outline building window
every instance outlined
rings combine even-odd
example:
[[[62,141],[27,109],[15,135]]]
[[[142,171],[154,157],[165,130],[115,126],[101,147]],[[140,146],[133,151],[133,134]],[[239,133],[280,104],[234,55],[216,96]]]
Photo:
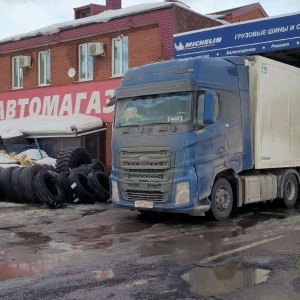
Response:
[[[112,40],[113,54],[112,60],[112,64],[113,76],[122,76],[128,69],[128,36],[121,36],[123,37],[119,37]]]
[[[12,88],[14,89],[19,88],[23,88],[23,69],[19,67],[19,56],[17,56],[12,58]]]
[[[39,83],[37,84],[42,85],[46,85],[50,84],[51,77],[50,68],[50,52],[48,49],[47,51],[39,52]]]
[[[93,78],[93,56],[88,55],[88,45],[87,43],[85,44],[79,45],[79,80],[83,81],[86,80],[92,80]]]

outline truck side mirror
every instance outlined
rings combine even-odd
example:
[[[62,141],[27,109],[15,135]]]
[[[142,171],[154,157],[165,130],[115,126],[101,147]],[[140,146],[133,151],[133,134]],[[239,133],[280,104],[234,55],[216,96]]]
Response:
[[[117,100],[115,96],[114,96],[110,98],[106,105],[109,107],[109,106],[113,106],[116,102]]]
[[[210,91],[205,91],[204,107],[203,120],[203,124],[206,125],[212,124],[216,121],[218,114],[218,98],[216,94]]]

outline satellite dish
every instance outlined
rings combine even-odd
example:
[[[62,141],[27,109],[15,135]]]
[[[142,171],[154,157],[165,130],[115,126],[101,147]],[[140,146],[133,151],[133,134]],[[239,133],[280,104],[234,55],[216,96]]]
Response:
[[[71,79],[72,78],[75,76],[76,72],[74,68],[70,68],[68,71],[68,75]]]

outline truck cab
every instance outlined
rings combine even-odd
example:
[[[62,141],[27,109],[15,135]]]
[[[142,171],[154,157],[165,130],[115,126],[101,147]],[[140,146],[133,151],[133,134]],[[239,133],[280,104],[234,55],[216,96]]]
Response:
[[[224,219],[228,217],[233,207],[237,190],[229,181],[236,182],[235,174],[253,167],[250,129],[248,72],[244,59],[239,57],[227,58],[193,58],[167,61],[142,66],[128,70],[115,94],[116,100],[112,144],[112,170],[111,177],[112,203],[117,206],[142,211],[160,211],[184,213],[195,215],[203,215],[210,209],[216,219]],[[214,195],[215,201],[211,201],[212,188],[215,187]],[[225,180],[222,174],[226,174]]]

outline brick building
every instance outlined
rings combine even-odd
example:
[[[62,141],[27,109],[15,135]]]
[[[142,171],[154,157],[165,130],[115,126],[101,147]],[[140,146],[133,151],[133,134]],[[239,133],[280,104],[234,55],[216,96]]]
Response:
[[[74,20],[57,24],[31,32],[8,38],[0,41],[0,68],[1,72],[0,89],[0,120],[24,118],[32,115],[61,116],[77,114],[81,114],[101,117],[104,126],[85,135],[72,134],[68,137],[58,137],[38,136],[40,144],[50,155],[54,156],[63,148],[69,146],[81,146],[86,148],[93,156],[105,162],[109,169],[111,162],[111,154],[110,147],[113,116],[112,108],[106,106],[107,101],[119,84],[123,74],[130,68],[144,64],[173,58],[173,34],[193,30],[221,25],[223,21],[197,13],[179,1],[168,1],[121,8],[121,0],[106,0],[106,5],[98,5],[92,4],[74,9]]]

